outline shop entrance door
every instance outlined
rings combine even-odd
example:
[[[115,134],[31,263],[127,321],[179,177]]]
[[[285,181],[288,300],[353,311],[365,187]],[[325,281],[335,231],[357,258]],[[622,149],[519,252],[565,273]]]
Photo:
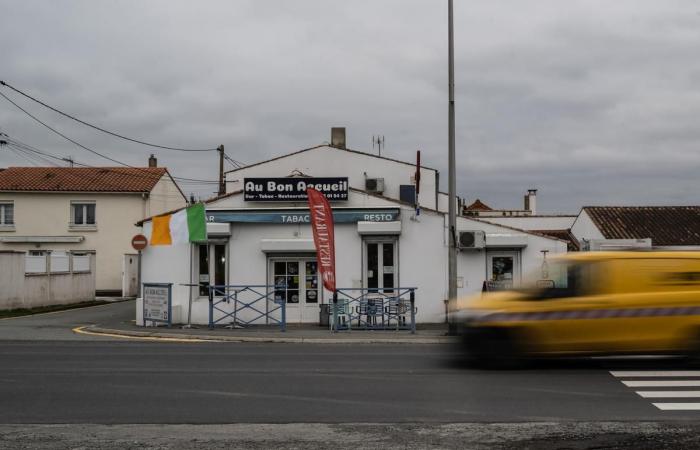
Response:
[[[319,309],[318,305],[321,301],[322,291],[319,285],[318,266],[315,258],[284,258],[282,259],[271,259],[272,282],[275,286],[275,300],[286,300],[286,317],[288,323],[318,323],[319,317]]]
[[[397,285],[398,281],[397,259],[397,241],[393,239],[366,239],[364,242],[364,260],[363,283],[370,293],[375,292],[391,293]]]
[[[498,252],[487,252],[487,268],[489,281],[493,283],[494,290],[505,290],[514,288],[520,286],[520,269],[519,252],[515,251],[502,251]]]

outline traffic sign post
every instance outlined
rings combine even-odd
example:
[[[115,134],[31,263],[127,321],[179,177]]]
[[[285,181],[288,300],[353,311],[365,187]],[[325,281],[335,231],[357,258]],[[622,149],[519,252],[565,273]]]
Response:
[[[137,234],[132,238],[131,243],[132,247],[139,252],[146,248],[148,241],[146,237],[142,234]]]
[[[148,240],[145,235],[141,234],[137,234],[132,238],[131,243],[133,248],[138,251],[138,283],[139,291],[142,295],[141,296],[143,299],[143,295],[141,283],[142,277],[141,278],[142,262],[142,250],[145,249],[148,243]]]

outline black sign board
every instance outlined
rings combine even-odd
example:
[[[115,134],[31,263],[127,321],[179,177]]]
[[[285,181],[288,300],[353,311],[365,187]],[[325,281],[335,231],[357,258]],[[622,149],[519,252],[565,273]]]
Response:
[[[279,178],[244,178],[244,200],[263,202],[267,201],[284,202],[307,202],[306,189],[311,187],[323,193],[329,201],[348,200],[348,177],[327,177],[323,178],[309,177],[283,177]]]

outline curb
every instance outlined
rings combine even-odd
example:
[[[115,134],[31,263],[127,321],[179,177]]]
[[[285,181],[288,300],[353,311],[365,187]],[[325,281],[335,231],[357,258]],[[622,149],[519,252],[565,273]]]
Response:
[[[395,338],[382,339],[378,338],[327,338],[281,337],[230,336],[204,335],[197,335],[161,332],[122,330],[94,326],[80,327],[73,329],[75,333],[106,335],[117,337],[156,340],[164,340],[194,342],[213,342],[266,343],[297,343],[320,344],[444,344],[456,342],[454,338],[449,337],[417,338],[407,338],[403,339]]]

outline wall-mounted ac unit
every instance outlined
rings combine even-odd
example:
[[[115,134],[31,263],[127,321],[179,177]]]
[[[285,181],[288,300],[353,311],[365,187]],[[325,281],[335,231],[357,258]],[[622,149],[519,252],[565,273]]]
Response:
[[[458,235],[458,248],[463,249],[481,249],[485,248],[486,244],[485,237],[485,232],[480,230],[476,231],[460,231]]]
[[[384,189],[384,178],[365,178],[365,190],[372,193],[383,193]]]

